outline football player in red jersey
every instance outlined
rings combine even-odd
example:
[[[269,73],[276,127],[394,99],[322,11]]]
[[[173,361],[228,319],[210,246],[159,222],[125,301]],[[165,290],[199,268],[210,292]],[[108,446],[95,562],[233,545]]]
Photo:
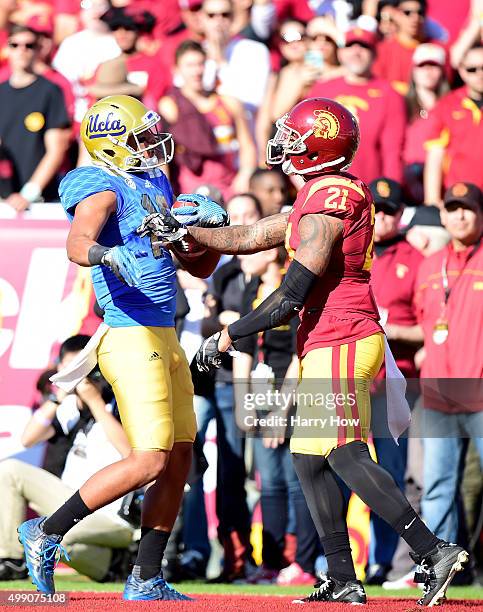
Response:
[[[384,358],[384,335],[369,284],[373,244],[374,206],[371,194],[363,182],[345,171],[352,161],[359,142],[359,128],[356,120],[346,108],[331,99],[315,98],[302,101],[277,122],[277,133],[267,146],[267,164],[281,164],[284,173],[301,175],[305,182],[290,212],[271,216],[251,225],[216,229],[184,228],[166,212],[145,217],[139,233],[153,233],[160,241],[173,242],[187,235],[209,249],[226,253],[250,253],[275,247],[286,242],[292,261],[281,285],[252,312],[206,340],[196,356],[198,367],[206,370],[219,365],[220,352],[226,351],[236,339],[284,324],[299,313],[298,348],[300,363],[299,397],[310,397],[316,388],[343,399],[332,407],[333,417],[324,424],[317,422],[317,434],[307,426],[307,419],[321,417],[322,407],[313,403],[298,404],[291,445],[295,466],[328,562],[328,575],[316,584],[314,592],[300,602],[333,601],[362,604],[367,601],[362,584],[356,580],[345,518],[344,500],[335,476],[339,476],[355,493],[400,534],[414,551],[413,558],[423,571],[415,577],[426,585],[420,605],[434,605],[444,600],[446,589],[456,571],[460,571],[469,554],[458,546],[441,541],[428,530],[388,473],[371,459],[367,445],[370,422],[370,381],[376,376]]]

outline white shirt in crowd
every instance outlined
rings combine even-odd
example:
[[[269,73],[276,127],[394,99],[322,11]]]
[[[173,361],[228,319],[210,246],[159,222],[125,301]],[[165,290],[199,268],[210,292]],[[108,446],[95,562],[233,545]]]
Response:
[[[78,490],[91,476],[103,468],[120,460],[122,456],[108,439],[102,425],[95,421],[78,431],[74,439],[73,444],[68,453],[61,479],[65,484],[74,490]],[[78,423],[80,418],[80,412],[77,406],[77,397],[73,395],[68,395],[59,406],[56,412],[56,416],[64,434],[68,435]],[[111,518],[124,522],[117,514],[121,506],[122,497],[98,511],[108,513]],[[113,406],[106,404],[106,410],[111,411]]]

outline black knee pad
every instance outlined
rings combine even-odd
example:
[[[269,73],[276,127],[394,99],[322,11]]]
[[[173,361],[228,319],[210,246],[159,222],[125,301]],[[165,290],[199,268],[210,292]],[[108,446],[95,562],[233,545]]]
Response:
[[[354,441],[342,446],[338,447],[331,452],[328,457],[327,460],[334,471],[339,474],[349,469],[353,468],[355,460],[358,463],[366,461],[372,461],[367,444],[362,441]]]

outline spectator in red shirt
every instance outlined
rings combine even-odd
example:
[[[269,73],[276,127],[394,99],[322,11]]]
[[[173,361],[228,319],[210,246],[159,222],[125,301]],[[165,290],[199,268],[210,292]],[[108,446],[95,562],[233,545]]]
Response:
[[[372,67],[375,56],[376,38],[374,33],[358,28],[347,31],[345,47],[339,50],[339,59],[346,72],[346,76],[324,82],[317,82],[308,93],[308,97],[328,97],[336,100],[348,108],[360,122],[361,142],[351,167],[351,172],[367,183],[381,176],[385,176],[397,181],[402,182],[402,153],[406,123],[406,111],[403,98],[385,81],[373,76]]]
[[[273,0],[276,8],[278,21],[282,21],[286,19],[294,19],[307,22],[315,16],[314,11],[310,8],[308,0]]]
[[[169,69],[164,65],[160,52],[150,55],[139,49],[139,39],[142,34],[151,30],[154,25],[154,17],[146,11],[142,12],[129,8],[111,8],[102,18],[108,25],[121,52],[119,56],[103,63],[98,67],[92,83],[88,87],[88,91],[93,97],[98,99],[109,95],[122,94],[130,95],[142,99],[147,106],[154,109],[171,84],[171,75]]]
[[[438,537],[446,537],[453,542],[457,541],[459,529],[458,503],[462,472],[469,438],[473,439],[483,468],[483,403],[482,399],[483,353],[481,334],[483,327],[483,248],[481,241],[483,230],[483,194],[476,185],[461,182],[453,185],[445,194],[441,220],[451,236],[449,245],[425,260],[419,270],[416,299],[418,319],[423,329],[425,356],[421,371],[421,383],[425,408],[423,426],[424,444],[424,490],[422,510],[425,521]]]
[[[374,197],[375,207],[374,245],[375,255],[371,271],[371,285],[390,347],[399,368],[406,378],[415,378],[417,374],[414,362],[414,356],[423,339],[421,329],[418,324],[413,303],[418,268],[424,257],[407,242],[404,235],[398,229],[404,208],[401,185],[390,179],[382,177],[370,183],[369,187]],[[394,478],[399,487],[403,490],[407,455],[407,438],[401,438],[396,446],[385,425],[386,405],[386,393],[377,385],[371,398],[374,440],[378,461]],[[368,584],[382,584],[389,570],[399,539],[395,531],[377,516],[371,513],[372,526],[369,555],[369,567],[365,578]],[[412,409],[417,396],[413,390],[405,394]],[[378,381],[385,377],[384,366],[378,376]]]
[[[177,170],[177,180],[180,191],[187,193],[194,191],[200,184],[209,184],[219,188],[226,200],[233,194],[247,191],[250,177],[256,166],[256,150],[240,102],[233,98],[208,91],[203,86],[203,76],[206,58],[205,52],[199,44],[193,41],[183,41],[177,52],[176,75],[181,83],[181,87],[173,87],[159,103],[159,112],[168,123],[177,147],[177,155],[175,159]]]
[[[423,179],[425,155],[424,143],[429,138],[430,123],[428,119],[429,113],[441,97],[449,91],[449,87],[445,74],[444,68],[446,60],[446,53],[442,47],[429,43],[423,43],[417,47],[414,53],[412,75],[409,89],[406,99],[409,121],[406,131],[405,144],[403,153],[404,171],[404,182],[406,197],[409,203],[419,205],[424,202],[424,192]]]
[[[483,44],[479,43],[467,51],[459,69],[459,73],[465,85],[444,96],[437,104],[430,115],[429,137],[425,144],[427,153],[426,157],[424,178],[425,194],[425,202],[441,206],[441,195],[443,190],[456,182],[469,181],[483,188],[483,176],[481,158],[483,147],[483,125],[481,108],[483,104]]]
[[[420,43],[427,41],[425,30],[426,0],[397,0],[393,17],[396,21],[398,28],[396,35],[383,40],[377,47],[377,59],[374,65],[374,74],[379,77],[390,82],[395,89],[404,96],[407,92],[412,68],[412,59],[414,51]]]
[[[204,37],[203,25],[201,17],[201,12],[203,0],[179,0],[180,12],[182,22],[181,26],[170,32],[162,39],[162,47],[163,59],[168,66],[173,70],[175,63],[175,56],[176,50],[184,40],[192,40],[201,43]]]

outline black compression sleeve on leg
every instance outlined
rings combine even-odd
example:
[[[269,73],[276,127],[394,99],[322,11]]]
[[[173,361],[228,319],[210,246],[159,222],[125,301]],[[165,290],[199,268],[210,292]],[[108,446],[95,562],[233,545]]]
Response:
[[[262,302],[255,310],[228,326],[228,333],[231,339],[235,340],[285,324],[300,311],[315,281],[318,277],[295,259],[291,264],[280,287]]]
[[[371,458],[367,444],[361,441],[353,441],[332,451],[327,458],[334,471],[338,474],[351,490],[355,492],[371,509],[396,530],[399,535],[404,538],[414,551],[421,555],[430,551],[438,544],[439,540],[424,524],[411,506],[391,475]]]
[[[356,579],[352,558],[346,521],[346,507],[342,493],[330,466],[325,458],[326,457],[294,453],[293,458],[295,468],[314,523],[321,541],[328,564],[328,576],[344,582]]]
[[[90,515],[93,511],[88,508],[81,497],[78,491],[68,499],[60,508],[44,521],[42,528],[47,535],[57,535],[64,536],[76,523]]]
[[[148,527],[141,527],[141,537],[139,545],[138,552],[135,564],[140,566],[140,576],[143,581],[155,577],[161,570],[162,560],[171,532],[159,530]]]

